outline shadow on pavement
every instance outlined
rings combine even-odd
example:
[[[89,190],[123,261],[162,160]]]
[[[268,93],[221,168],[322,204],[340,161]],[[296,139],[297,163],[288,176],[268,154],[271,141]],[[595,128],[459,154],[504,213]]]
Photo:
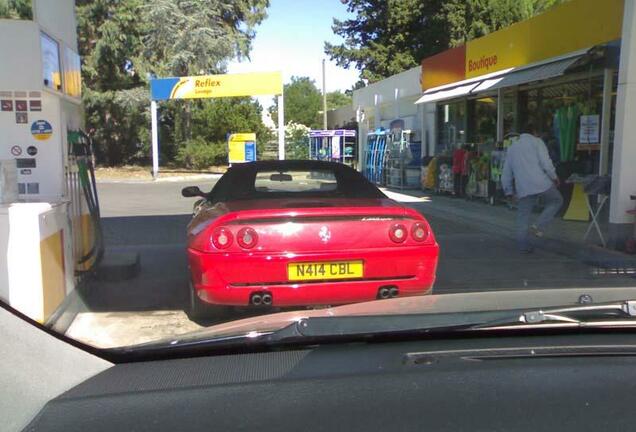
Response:
[[[139,216],[103,218],[102,223],[107,254],[126,253],[135,252],[140,254],[140,272],[134,279],[109,282],[92,278],[86,281],[81,290],[81,295],[87,308],[92,311],[128,311],[185,309],[188,303],[188,269],[186,253],[186,227],[190,219],[190,215],[163,215],[159,216]]]

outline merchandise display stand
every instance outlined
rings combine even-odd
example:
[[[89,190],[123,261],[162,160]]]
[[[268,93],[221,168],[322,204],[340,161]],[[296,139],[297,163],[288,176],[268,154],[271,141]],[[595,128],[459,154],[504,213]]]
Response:
[[[386,179],[386,184],[391,187],[399,188],[401,190],[413,186],[408,182],[407,173],[407,167],[413,159],[413,155],[410,146],[409,138],[412,132],[409,130],[403,130],[396,134],[389,135],[390,142],[387,146],[388,160],[387,166],[388,168]]]
[[[338,130],[311,130],[309,133],[309,159],[316,160],[332,161],[345,164],[349,166],[355,167],[356,163],[356,151],[357,143],[355,130],[347,130],[342,129]]]
[[[386,153],[387,139],[387,133],[383,130],[378,130],[367,135],[367,138],[365,159],[366,163],[364,171],[365,177],[370,181],[376,184],[381,185],[385,183],[385,170],[388,160]]]

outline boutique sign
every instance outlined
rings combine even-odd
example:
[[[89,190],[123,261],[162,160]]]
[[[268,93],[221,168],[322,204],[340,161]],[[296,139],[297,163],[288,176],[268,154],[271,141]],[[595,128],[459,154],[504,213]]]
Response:
[[[496,67],[498,58],[496,54],[489,56],[482,56],[478,60],[474,60],[468,59],[467,67],[468,72],[475,72],[480,71],[484,73],[488,73],[490,69]]]
[[[581,50],[620,39],[622,31],[623,7],[623,0],[572,0],[551,8],[544,13],[476,39],[468,41],[465,45],[448,50],[423,60],[421,85],[424,90],[496,72],[503,71],[541,62]]]

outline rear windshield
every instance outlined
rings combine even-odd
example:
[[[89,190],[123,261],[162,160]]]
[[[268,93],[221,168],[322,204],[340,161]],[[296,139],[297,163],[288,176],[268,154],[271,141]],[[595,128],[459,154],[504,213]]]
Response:
[[[251,199],[261,199],[291,197],[377,198],[385,198],[384,194],[355,170],[344,167],[340,168],[306,167],[270,167],[262,168],[252,166],[248,167],[237,167],[228,171],[217,184],[212,193],[212,202]]]
[[[282,171],[258,171],[255,179],[254,188],[256,192],[269,193],[267,192],[278,193],[334,192],[338,190],[337,180],[335,175],[332,171],[326,170],[305,170],[299,171],[286,170]]]

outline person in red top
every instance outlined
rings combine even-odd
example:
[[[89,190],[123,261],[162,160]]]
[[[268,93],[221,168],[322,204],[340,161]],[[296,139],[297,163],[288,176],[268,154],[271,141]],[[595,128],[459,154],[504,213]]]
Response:
[[[463,189],[462,175],[464,171],[465,167],[465,162],[466,150],[462,147],[454,150],[452,158],[452,171],[454,180],[453,184],[454,188],[454,192],[456,196],[463,196]]]

